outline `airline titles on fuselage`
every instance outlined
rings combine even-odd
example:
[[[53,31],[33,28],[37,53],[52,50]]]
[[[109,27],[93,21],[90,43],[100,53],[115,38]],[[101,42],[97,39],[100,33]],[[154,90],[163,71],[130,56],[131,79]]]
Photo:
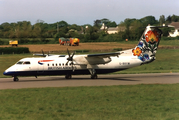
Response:
[[[64,66],[66,67],[63,66],[61,67],[48,67],[48,70],[72,70],[72,67],[70,66]],[[74,66],[74,68],[75,68],[75,67]]]

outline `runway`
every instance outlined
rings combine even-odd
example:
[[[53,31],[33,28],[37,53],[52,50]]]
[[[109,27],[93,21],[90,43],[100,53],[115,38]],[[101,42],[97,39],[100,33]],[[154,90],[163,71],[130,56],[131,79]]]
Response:
[[[102,75],[98,75],[98,79],[90,79],[90,75],[75,75],[71,76],[74,78],[70,79],[65,79],[65,77],[63,76],[59,76],[37,77],[39,78],[31,77],[19,77],[19,81],[17,82],[15,82],[11,79],[13,78],[0,78],[0,89],[13,89],[30,88],[34,88],[53,87],[67,87],[86,86],[103,86],[122,85],[127,85],[146,84],[172,84],[179,83],[179,73],[156,73],[154,74],[122,74]]]

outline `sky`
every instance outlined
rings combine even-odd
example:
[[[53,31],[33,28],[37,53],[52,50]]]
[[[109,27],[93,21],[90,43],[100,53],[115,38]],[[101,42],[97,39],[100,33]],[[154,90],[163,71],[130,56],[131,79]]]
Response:
[[[179,16],[179,0],[0,0],[0,24],[7,22],[12,23],[12,22],[25,21],[30,21],[32,25],[36,23],[38,19],[42,20],[46,23],[55,23],[63,20],[67,22],[69,24],[75,24],[80,25],[89,24],[93,25],[94,21],[98,19],[108,18],[110,21],[114,21],[118,24],[122,21],[123,21],[127,18],[133,18],[140,19],[144,17],[152,15],[153,16],[158,20],[161,15],[165,15],[165,17],[167,17],[174,14]]]

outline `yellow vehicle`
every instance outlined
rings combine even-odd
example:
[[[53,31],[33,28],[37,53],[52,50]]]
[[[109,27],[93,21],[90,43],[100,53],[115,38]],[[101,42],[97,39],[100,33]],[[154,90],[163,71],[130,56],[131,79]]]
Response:
[[[18,45],[18,41],[16,40],[13,41],[12,39],[10,42],[9,40],[9,43],[12,47],[15,46],[17,47]]]

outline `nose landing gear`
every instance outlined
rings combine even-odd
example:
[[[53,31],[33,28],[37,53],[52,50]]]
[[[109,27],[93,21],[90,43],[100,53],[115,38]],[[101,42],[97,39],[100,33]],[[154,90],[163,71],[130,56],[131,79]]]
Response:
[[[13,81],[15,82],[19,81],[18,77],[16,76],[14,76]]]

